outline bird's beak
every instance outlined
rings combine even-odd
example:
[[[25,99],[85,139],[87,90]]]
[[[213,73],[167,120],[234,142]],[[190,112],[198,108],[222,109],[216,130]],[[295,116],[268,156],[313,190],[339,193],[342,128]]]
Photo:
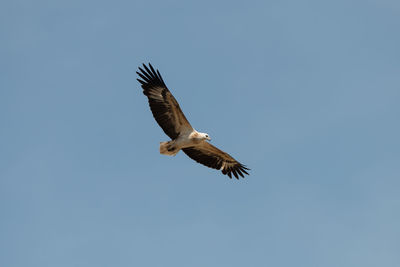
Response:
[[[206,139],[209,141],[211,141],[211,138],[209,137]]]

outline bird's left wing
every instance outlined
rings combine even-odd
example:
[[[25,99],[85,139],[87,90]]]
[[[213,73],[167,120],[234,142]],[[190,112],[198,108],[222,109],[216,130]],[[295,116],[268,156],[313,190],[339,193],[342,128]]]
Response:
[[[223,174],[227,174],[231,179],[233,174],[238,180],[240,176],[244,178],[243,173],[249,175],[246,170],[250,170],[248,168],[237,161],[231,156],[227,153],[219,149],[207,142],[201,142],[200,144],[192,147],[182,149],[189,157],[197,162],[202,164],[208,167],[221,170]]]
[[[137,79],[141,84],[144,93],[148,98],[149,105],[155,119],[166,134],[172,139],[176,139],[182,131],[194,130],[183,113],[178,103],[165,84],[158,70],[156,72],[150,63],[148,68],[144,63],[143,65],[144,69],[138,67],[141,72],[137,72],[141,79]]]

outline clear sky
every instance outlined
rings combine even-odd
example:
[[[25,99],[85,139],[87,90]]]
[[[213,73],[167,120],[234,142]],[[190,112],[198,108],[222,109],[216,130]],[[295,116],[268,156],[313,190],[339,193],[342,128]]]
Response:
[[[0,4],[0,267],[135,266],[268,266],[309,267],[400,266],[400,2],[395,0],[337,1],[39,1],[7,0]],[[250,177],[237,181],[194,162],[181,153],[174,157],[159,155],[159,142],[168,140],[153,118],[136,79],[136,68],[143,62],[151,62],[161,73],[195,129],[211,134],[213,143],[252,169]]]

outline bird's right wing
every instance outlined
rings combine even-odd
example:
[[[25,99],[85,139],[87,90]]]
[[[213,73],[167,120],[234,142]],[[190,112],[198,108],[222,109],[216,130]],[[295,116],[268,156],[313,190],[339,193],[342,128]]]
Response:
[[[149,105],[155,119],[166,134],[172,139],[176,139],[182,131],[194,130],[183,113],[178,103],[165,84],[158,70],[156,72],[149,62],[149,68],[143,63],[144,70],[139,67],[140,72],[137,72],[141,79],[137,79],[141,84],[142,89],[143,87],[143,92],[148,98]]]
[[[246,170],[250,170],[248,168],[237,161],[231,156],[227,153],[221,150],[216,147],[205,141],[198,145],[191,147],[182,149],[184,153],[197,162],[202,164],[208,167],[221,170],[223,174],[227,175],[232,179],[232,174],[238,179],[239,179],[238,175],[244,177],[243,173],[249,175]]]

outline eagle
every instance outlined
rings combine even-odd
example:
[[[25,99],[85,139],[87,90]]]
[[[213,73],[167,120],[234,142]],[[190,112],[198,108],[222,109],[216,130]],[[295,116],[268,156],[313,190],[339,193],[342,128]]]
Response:
[[[251,170],[244,165],[240,163],[227,153],[210,144],[211,138],[207,133],[202,133],[195,130],[191,125],[185,116],[176,100],[165,84],[159,71],[154,69],[149,62],[148,67],[143,63],[143,68],[139,67],[140,72],[136,72],[141,79],[137,79],[140,83],[143,90],[143,94],[147,96],[149,105],[154,118],[163,130],[171,139],[172,141],[160,142],[160,154],[174,156],[181,150],[192,159],[199,163],[211,168],[219,170],[230,178],[234,175],[237,180],[240,176],[244,178],[244,174],[250,175],[246,170]]]

